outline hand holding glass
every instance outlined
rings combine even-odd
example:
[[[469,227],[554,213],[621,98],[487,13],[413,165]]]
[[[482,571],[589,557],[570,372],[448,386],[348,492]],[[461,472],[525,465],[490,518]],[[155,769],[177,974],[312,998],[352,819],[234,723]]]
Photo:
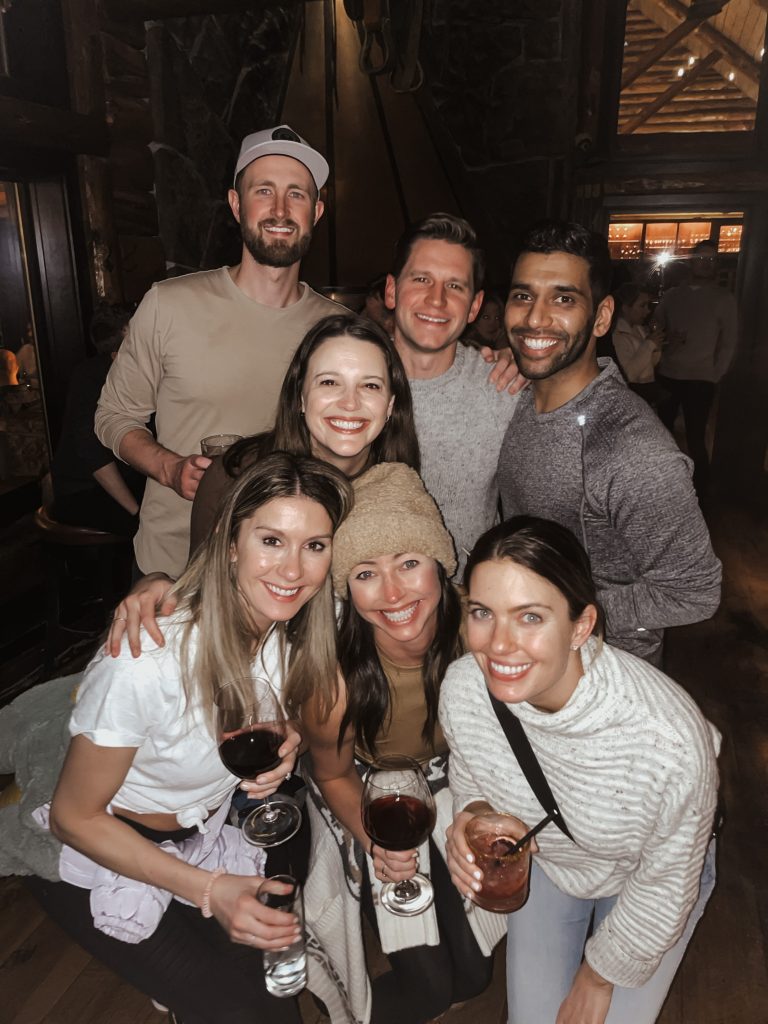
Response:
[[[531,841],[527,842],[521,849],[516,849],[516,842],[528,833],[528,827],[514,816],[489,812],[475,816],[467,824],[464,837],[474,856],[476,865],[483,873],[482,886],[479,892],[473,894],[473,901],[483,909],[506,913],[519,909],[527,899],[530,867]]]
[[[217,728],[220,759],[231,773],[243,779],[252,779],[262,773],[272,771],[279,766],[281,760],[278,751],[287,738],[287,720],[280,701],[267,680],[255,679],[248,683],[253,686],[254,700],[243,705],[234,687],[225,685],[220,689],[216,699]],[[261,847],[277,846],[291,838],[298,831],[302,819],[298,804],[289,796],[278,793],[250,812],[242,823],[243,836],[252,844]]]
[[[277,950],[264,950],[263,959],[266,988],[273,996],[288,997],[295,995],[305,987],[307,979],[307,969],[305,945],[303,903],[301,889],[296,879],[288,875],[276,875],[267,881],[276,881],[291,887],[289,892],[282,894],[262,889],[257,899],[266,906],[293,914],[297,919],[302,934],[288,946]]]
[[[365,780],[362,801],[362,814],[365,831],[374,843],[385,850],[402,851],[417,848],[429,837],[435,825],[435,809],[432,795],[419,763],[410,758],[394,756],[380,759],[369,770]],[[395,883],[390,881],[381,887],[381,900],[387,910],[398,916],[412,916],[422,912],[432,904],[434,897],[432,884],[426,876],[417,873],[410,879]]]
[[[201,451],[203,455],[211,458],[221,455],[232,445],[237,441],[242,439],[242,435],[230,434],[215,434],[206,437],[201,440]]]

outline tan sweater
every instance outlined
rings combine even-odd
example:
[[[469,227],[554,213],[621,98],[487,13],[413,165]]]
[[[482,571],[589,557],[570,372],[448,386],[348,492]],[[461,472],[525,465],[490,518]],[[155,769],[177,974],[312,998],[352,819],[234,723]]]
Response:
[[[129,334],[113,364],[103,390],[95,418],[95,429],[100,440],[118,456],[121,440],[131,430],[144,428],[155,411],[158,443],[183,456],[199,453],[201,438],[216,433],[254,434],[272,426],[283,375],[294,352],[307,330],[323,317],[343,309],[305,285],[299,301],[284,308],[267,307],[249,298],[233,282],[227,267],[155,283],[146,295],[130,323]],[[161,571],[176,579],[185,567],[189,544],[190,503],[156,481],[149,479],[141,509],[140,526],[135,541],[136,558],[142,572]]]

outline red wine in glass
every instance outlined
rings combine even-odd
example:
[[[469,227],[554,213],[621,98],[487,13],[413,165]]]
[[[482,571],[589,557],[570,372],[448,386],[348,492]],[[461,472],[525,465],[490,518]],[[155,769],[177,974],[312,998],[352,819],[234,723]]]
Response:
[[[416,848],[428,838],[435,824],[435,810],[433,798],[420,766],[415,760],[401,756],[381,758],[369,770],[365,780],[362,801],[362,814],[365,831],[374,843],[386,850],[405,851]],[[381,900],[387,910],[398,916],[412,916],[422,912],[432,904],[434,897],[432,884],[426,876],[417,873],[410,879],[396,883],[390,882],[381,887]]]
[[[219,752],[222,762],[231,773],[241,778],[253,778],[277,768],[281,760],[277,753],[287,736],[287,721],[279,699],[266,679],[249,679],[246,686],[239,688],[230,684],[222,686],[216,697],[216,711]],[[298,804],[288,795],[277,793],[267,798],[246,816],[241,826],[244,837],[255,846],[270,847],[278,845],[290,839],[299,829],[302,819]],[[253,692],[253,699],[244,701],[239,694]]]
[[[274,770],[280,763],[278,751],[284,739],[281,735],[268,727],[257,727],[245,729],[220,737],[219,752],[221,759],[231,773],[244,779],[253,778],[260,774]]]

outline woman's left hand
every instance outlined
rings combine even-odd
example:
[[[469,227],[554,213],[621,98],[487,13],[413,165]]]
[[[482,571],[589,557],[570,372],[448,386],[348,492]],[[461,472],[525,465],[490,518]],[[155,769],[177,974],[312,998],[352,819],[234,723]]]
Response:
[[[243,780],[240,787],[251,797],[261,799],[269,796],[276,792],[280,785],[291,776],[295,766],[302,740],[301,734],[289,724],[286,729],[286,738],[277,753],[281,758],[281,762],[274,770],[260,774],[254,779]]]
[[[569,992],[561,1006],[556,1019],[556,1024],[603,1024],[609,1011],[613,990],[613,985],[597,974],[584,959],[579,967]]]

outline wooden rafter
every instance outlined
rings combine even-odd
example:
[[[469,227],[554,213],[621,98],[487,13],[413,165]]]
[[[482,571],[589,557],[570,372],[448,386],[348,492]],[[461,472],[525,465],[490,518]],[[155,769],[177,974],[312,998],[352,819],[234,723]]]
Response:
[[[732,65],[737,70],[756,86],[759,86],[760,72],[760,65],[735,43],[705,21],[698,26],[698,35],[709,46],[716,50],[720,51],[721,59],[727,59]],[[689,9],[681,0],[655,0],[654,6],[660,8],[678,21],[682,21],[687,18]],[[642,9],[647,10],[647,4]]]
[[[110,134],[104,118],[91,114],[83,114],[8,97],[0,96],[0,149],[3,144],[34,148],[44,148],[82,154],[107,155],[110,147]]]
[[[637,78],[678,45],[699,27],[700,21],[690,18],[679,23],[672,31],[643,53],[626,69],[622,77],[621,88],[625,89],[634,82]]]
[[[713,51],[683,76],[679,78],[661,94],[649,103],[637,114],[626,122],[622,127],[622,134],[631,134],[664,106],[687,88],[694,81],[702,75],[721,59],[723,55],[717,51]]]

